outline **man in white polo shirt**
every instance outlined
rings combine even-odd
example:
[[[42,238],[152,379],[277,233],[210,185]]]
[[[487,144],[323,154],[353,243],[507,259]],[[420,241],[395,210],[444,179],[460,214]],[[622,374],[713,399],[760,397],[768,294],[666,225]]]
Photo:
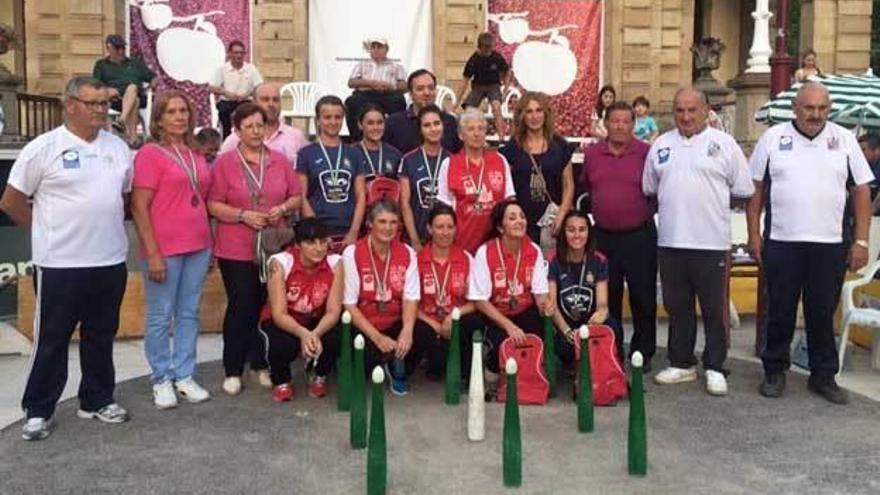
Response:
[[[693,89],[679,89],[674,98],[674,113],[676,128],[662,135],[652,146],[647,157],[643,177],[643,190],[646,195],[657,196],[659,217],[658,234],[658,264],[661,280],[664,305],[669,316],[668,351],[670,366],[653,377],[659,385],[694,381],[697,377],[694,350],[697,326],[694,296],[699,300],[706,338],[702,361],[706,374],[706,390],[713,395],[726,395],[727,387],[723,366],[727,352],[726,332],[728,296],[726,260],[731,246],[730,235],[731,200],[750,198],[754,191],[745,157],[736,142],[727,134],[707,126],[708,107],[702,93]]]
[[[253,89],[262,83],[263,79],[257,68],[251,63],[244,61],[246,50],[243,42],[234,39],[228,46],[229,60],[219,68],[209,86],[209,90],[219,98],[216,104],[224,138],[232,134],[231,116],[237,106],[249,100]]]
[[[807,337],[810,368],[809,390],[836,404],[847,404],[848,396],[833,379],[839,368],[834,336],[834,314],[846,269],[847,257],[852,271],[860,268],[867,263],[870,220],[870,183],[874,177],[854,135],[849,131],[827,120],[831,102],[827,89],[819,82],[807,82],[800,88],[793,105],[796,120],[772,127],[759,139],[751,158],[751,171],[757,192],[748,205],[749,246],[755,258],[762,262],[768,290],[768,315],[764,346],[761,354],[765,375],[759,391],[764,397],[779,398],[785,389],[785,372],[790,368],[790,346],[794,331],[797,307],[802,295]],[[845,208],[849,190],[855,218],[854,241],[848,251],[844,234]],[[760,214],[767,202],[763,236],[760,231]]]
[[[22,431],[24,440],[41,440],[51,433],[52,417],[67,380],[68,350],[73,330],[80,323],[80,356],[82,376],[78,394],[80,406],[77,415],[82,418],[94,418],[109,423],[120,423],[128,420],[128,413],[114,401],[115,374],[113,360],[113,344],[119,321],[119,310],[126,284],[127,239],[124,224],[124,194],[129,193],[132,169],[130,153],[126,143],[103,129],[107,119],[108,101],[101,82],[89,77],[75,77],[67,84],[64,100],[65,124],[36,138],[24,147],[12,168],[0,207],[18,226],[31,230],[33,262],[36,266],[37,293],[34,328],[34,344],[27,383],[22,402],[27,419]]]

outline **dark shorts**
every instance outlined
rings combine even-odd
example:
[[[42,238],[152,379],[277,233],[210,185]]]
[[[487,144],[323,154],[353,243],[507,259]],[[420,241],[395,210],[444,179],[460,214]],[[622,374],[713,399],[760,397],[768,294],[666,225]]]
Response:
[[[478,107],[484,98],[488,100],[490,103],[494,101],[501,102],[502,98],[501,88],[500,84],[485,85],[473,84],[470,92],[463,103],[463,107]]]
[[[115,98],[111,100],[110,104],[110,108],[118,112],[122,112],[122,97],[120,96],[119,98]],[[146,108],[147,104],[147,98],[146,93],[140,93],[139,96],[139,108],[142,109]]]

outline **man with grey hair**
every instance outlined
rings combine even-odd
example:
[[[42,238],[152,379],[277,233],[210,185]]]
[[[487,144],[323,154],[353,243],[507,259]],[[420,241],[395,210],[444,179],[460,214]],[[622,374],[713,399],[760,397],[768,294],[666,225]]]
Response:
[[[124,223],[124,196],[130,192],[132,169],[130,150],[122,140],[104,130],[109,103],[103,83],[90,77],[75,77],[67,84],[64,101],[65,124],[38,137],[25,146],[11,169],[8,182],[0,202],[0,208],[20,227],[30,230],[37,291],[34,328],[34,344],[22,406],[27,418],[21,434],[25,440],[40,440],[50,435],[54,411],[67,381],[68,350],[72,333],[79,323],[82,379],[79,389],[79,418],[97,419],[107,423],[120,423],[128,420],[128,413],[114,401],[115,374],[113,360],[113,344],[119,321],[119,311],[127,280],[126,258],[128,245]]]
[[[269,148],[283,154],[295,169],[297,153],[300,149],[308,144],[306,137],[300,129],[285,124],[280,117],[281,107],[280,86],[275,83],[262,83],[255,87],[252,94],[253,102],[266,113],[266,121],[263,132],[264,136],[264,144]],[[240,142],[240,138],[236,132],[232,132],[225,140],[220,151],[225,152],[234,150]]]
[[[670,365],[653,378],[657,384],[672,384],[697,380],[694,351],[697,329],[694,296],[699,300],[706,335],[702,361],[705,372],[707,392],[711,395],[727,395],[728,389],[723,367],[727,352],[727,322],[728,292],[727,259],[731,247],[730,224],[731,198],[748,199],[754,192],[744,154],[731,136],[707,126],[708,106],[702,92],[686,87],[676,93],[673,106],[676,128],[660,136],[651,147],[646,160],[642,181],[643,193],[658,198],[658,265],[662,284],[663,302],[669,316],[668,354]]]
[[[834,315],[848,260],[850,269],[856,271],[867,263],[870,220],[870,183],[874,177],[854,135],[849,131],[827,120],[831,104],[828,89],[818,82],[807,82],[799,90],[793,105],[796,120],[769,128],[759,140],[751,157],[751,172],[756,191],[747,208],[749,246],[753,256],[762,264],[768,292],[768,318],[761,357],[766,375],[758,391],[765,397],[779,398],[784,392],[798,303],[803,298],[810,369],[809,390],[836,404],[847,404],[848,396],[836,383],[835,376],[840,366],[834,340]],[[844,232],[845,206],[850,193],[855,218],[854,241],[848,250]],[[766,201],[767,210],[762,234],[760,216]]]

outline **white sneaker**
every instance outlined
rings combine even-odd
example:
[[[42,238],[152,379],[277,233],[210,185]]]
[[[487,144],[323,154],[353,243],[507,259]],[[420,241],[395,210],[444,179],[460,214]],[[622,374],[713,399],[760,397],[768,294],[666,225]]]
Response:
[[[685,368],[687,369],[672,367],[670,366],[660,372],[653,377],[656,384],[674,384],[695,381],[697,378],[696,367]]]
[[[47,419],[36,417],[28,419],[22,428],[22,438],[27,441],[36,441],[45,439],[51,434],[52,424],[52,419]]]
[[[706,370],[706,390],[710,395],[719,396],[727,395],[728,389],[726,379],[723,373],[712,370]]]
[[[157,384],[153,384],[153,391],[154,405],[161,410],[173,408],[177,407],[178,401],[175,391],[170,380]]]
[[[210,393],[191,378],[186,379],[175,382],[174,387],[177,391],[179,393],[188,401],[192,403],[198,403],[206,401],[210,399]]]
[[[262,388],[270,389],[274,388],[272,383],[270,374],[267,369],[263,369],[256,372],[257,376],[257,380],[259,384]]]
[[[240,376],[230,376],[225,379],[222,385],[222,389],[229,395],[233,396],[237,395],[241,392],[242,386],[242,382]]]

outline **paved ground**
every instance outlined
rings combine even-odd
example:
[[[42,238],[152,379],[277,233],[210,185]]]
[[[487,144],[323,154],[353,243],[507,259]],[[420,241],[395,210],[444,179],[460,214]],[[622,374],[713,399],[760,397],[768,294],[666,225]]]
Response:
[[[700,383],[661,388],[647,384],[650,457],[649,476],[635,480],[626,474],[627,403],[598,410],[595,434],[577,434],[575,405],[567,398],[554,399],[547,407],[523,407],[524,481],[521,493],[880,493],[880,410],[877,403],[856,395],[850,407],[833,406],[807,392],[803,375],[791,377],[785,400],[768,401],[754,392],[760,378],[759,368],[743,361],[730,360],[732,394],[724,399],[707,397]],[[273,404],[266,391],[251,385],[240,397],[229,398],[212,386],[215,396],[210,403],[161,412],[151,407],[146,377],[119,385],[117,398],[131,409],[134,419],[126,425],[104,425],[75,418],[75,400],[60,405],[57,430],[46,442],[21,442],[18,422],[0,432],[0,493],[286,493],[309,494],[364,493],[366,453],[348,448],[348,415],[336,411],[334,396],[320,401],[306,397],[298,375],[298,395],[291,404]],[[390,494],[502,494],[500,455],[502,404],[488,405],[486,442],[468,443],[465,434],[466,406],[449,407],[442,404],[442,386],[417,379],[408,398],[386,395]],[[221,373],[218,362],[202,365],[200,374],[213,377]]]

